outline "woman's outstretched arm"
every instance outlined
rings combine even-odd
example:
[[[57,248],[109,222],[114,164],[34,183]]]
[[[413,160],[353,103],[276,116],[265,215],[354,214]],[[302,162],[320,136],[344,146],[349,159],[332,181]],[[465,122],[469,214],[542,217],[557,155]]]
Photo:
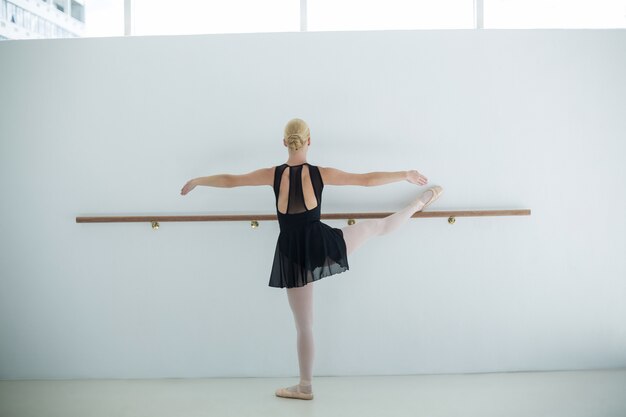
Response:
[[[369,172],[369,186],[377,186],[400,181],[407,179],[408,171],[393,171],[391,172],[384,171],[380,172]]]
[[[386,172],[352,173],[329,167],[319,167],[325,185],[342,185],[377,186],[404,180],[419,185],[423,185],[427,183],[427,178],[415,170]]]
[[[219,174],[195,178],[188,181],[181,190],[181,195],[185,195],[198,185],[229,188],[243,186],[268,185],[273,186],[273,181],[274,167],[263,168],[244,174],[239,175],[229,174]]]
[[[428,182],[427,178],[416,170],[410,170],[406,171],[384,172],[372,172],[368,174],[370,177],[369,182],[369,186],[376,186],[404,180],[417,185],[424,185]]]

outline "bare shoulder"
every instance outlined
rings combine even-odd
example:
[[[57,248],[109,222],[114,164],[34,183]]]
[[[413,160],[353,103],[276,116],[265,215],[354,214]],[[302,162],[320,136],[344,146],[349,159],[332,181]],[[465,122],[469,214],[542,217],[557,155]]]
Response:
[[[262,168],[252,172],[251,175],[256,176],[256,185],[273,185],[274,177],[276,166],[271,166],[269,167]]]
[[[351,173],[332,167],[326,167],[318,166],[319,171],[323,182],[326,185],[353,185],[368,186],[370,177],[369,173]]]

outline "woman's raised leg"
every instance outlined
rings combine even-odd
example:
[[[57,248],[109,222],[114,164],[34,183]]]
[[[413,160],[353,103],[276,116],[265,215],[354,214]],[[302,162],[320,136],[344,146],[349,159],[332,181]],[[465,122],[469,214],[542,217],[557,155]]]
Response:
[[[433,191],[427,190],[403,209],[384,218],[380,219],[366,219],[345,227],[341,228],[346,243],[347,253],[348,256],[358,248],[366,241],[372,237],[386,234],[396,230],[407,221],[416,212],[422,209],[424,204],[431,198]]]

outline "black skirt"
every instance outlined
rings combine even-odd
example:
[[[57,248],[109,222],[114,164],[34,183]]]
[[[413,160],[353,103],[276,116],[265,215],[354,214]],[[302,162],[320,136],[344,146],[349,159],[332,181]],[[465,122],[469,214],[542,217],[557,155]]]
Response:
[[[342,230],[328,225],[318,220],[313,220],[298,227],[288,228],[280,232],[276,246],[272,269],[270,275],[269,286],[280,288],[301,287],[311,282],[316,281],[322,278],[349,270],[346,246]]]

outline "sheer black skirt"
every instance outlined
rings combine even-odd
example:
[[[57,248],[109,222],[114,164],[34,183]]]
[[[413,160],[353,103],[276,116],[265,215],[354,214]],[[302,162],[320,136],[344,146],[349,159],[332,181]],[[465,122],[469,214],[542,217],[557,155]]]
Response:
[[[349,269],[346,245],[341,229],[331,227],[320,221],[316,221],[303,226],[281,231],[278,238],[269,283],[270,287],[284,288],[301,287],[309,283],[328,276],[344,272]]]

